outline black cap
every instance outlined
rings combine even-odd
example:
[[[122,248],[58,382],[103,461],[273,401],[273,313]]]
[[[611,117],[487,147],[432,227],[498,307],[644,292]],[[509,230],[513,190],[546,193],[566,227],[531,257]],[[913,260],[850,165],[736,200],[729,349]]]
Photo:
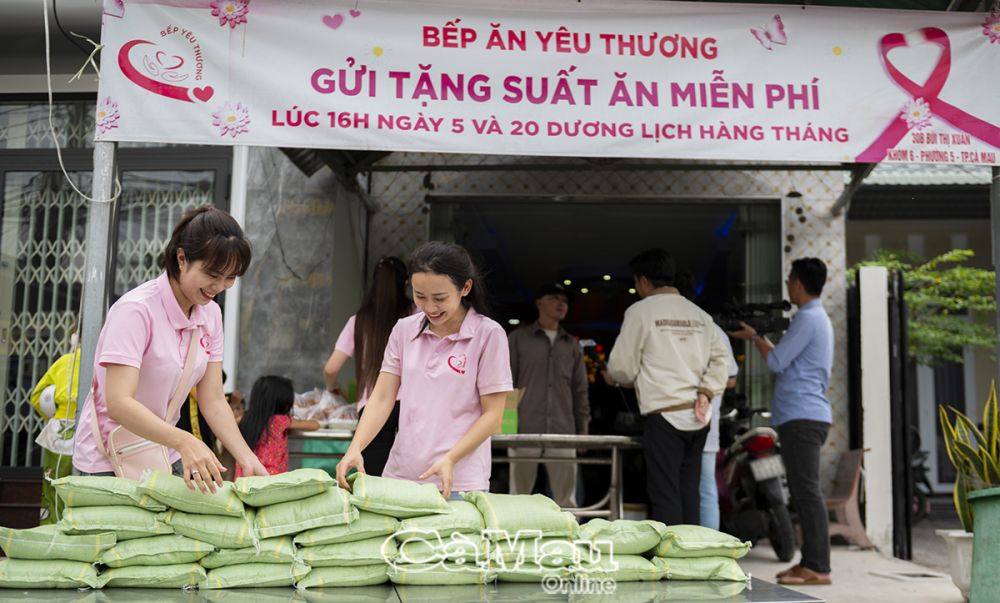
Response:
[[[544,285],[537,290],[535,298],[537,300],[547,295],[564,295],[568,300],[572,299],[572,295],[569,289],[560,283],[552,283]]]

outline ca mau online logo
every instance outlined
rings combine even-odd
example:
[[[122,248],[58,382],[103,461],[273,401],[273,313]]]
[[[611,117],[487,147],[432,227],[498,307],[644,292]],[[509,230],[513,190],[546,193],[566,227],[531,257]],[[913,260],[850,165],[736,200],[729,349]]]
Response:
[[[424,572],[439,569],[454,572],[478,572],[482,571],[538,573],[543,577],[564,581],[571,575],[585,575],[598,570],[602,573],[619,569],[613,553],[613,542],[606,541],[544,539],[540,530],[522,530],[511,536],[507,530],[483,530],[480,535],[455,533],[444,537],[436,530],[407,529],[388,536],[383,543],[381,551],[384,560],[395,569],[404,564],[409,572]],[[393,557],[393,541],[398,543],[397,554]]]

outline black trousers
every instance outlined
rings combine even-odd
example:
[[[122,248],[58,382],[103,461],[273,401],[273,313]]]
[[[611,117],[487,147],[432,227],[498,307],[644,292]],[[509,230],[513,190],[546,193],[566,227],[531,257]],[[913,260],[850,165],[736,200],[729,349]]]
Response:
[[[820,452],[829,432],[830,424],[811,420],[793,420],[777,426],[781,448],[781,455],[786,468],[788,485],[792,503],[797,511],[802,535],[801,558],[799,565],[818,573],[831,572],[828,515],[820,485]]]
[[[661,414],[644,417],[642,445],[645,457],[651,519],[670,525],[685,524],[700,525],[700,481],[702,454],[709,428],[705,428],[694,431],[681,431],[672,426]]]
[[[399,424],[399,401],[396,401],[392,411],[382,428],[362,453],[366,474],[374,476],[381,476],[383,472],[395,439]],[[359,413],[359,418],[364,413],[365,407]]]

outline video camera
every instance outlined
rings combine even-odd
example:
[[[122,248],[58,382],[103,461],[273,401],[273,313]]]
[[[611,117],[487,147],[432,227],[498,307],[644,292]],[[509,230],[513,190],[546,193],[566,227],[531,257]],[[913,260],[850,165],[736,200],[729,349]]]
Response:
[[[759,334],[785,331],[791,322],[786,318],[774,313],[791,310],[791,304],[787,301],[769,303],[757,303],[741,304],[734,302],[725,305],[723,311],[713,316],[714,321],[725,331],[740,331],[742,322],[748,324]]]

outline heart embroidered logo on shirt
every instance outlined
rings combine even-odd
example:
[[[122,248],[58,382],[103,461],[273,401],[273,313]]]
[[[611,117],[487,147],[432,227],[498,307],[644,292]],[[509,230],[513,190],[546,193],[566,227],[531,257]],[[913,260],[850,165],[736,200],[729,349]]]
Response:
[[[458,374],[465,374],[465,369],[467,361],[466,356],[463,354],[450,356],[447,361],[449,367]]]
[[[200,338],[199,342],[201,346],[205,351],[206,354],[210,354],[209,347],[211,341],[209,335],[204,335]]]

